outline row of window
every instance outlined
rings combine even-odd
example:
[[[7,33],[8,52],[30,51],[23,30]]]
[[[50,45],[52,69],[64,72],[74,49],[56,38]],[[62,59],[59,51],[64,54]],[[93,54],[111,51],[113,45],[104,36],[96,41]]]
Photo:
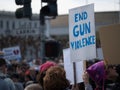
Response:
[[[39,22],[37,21],[38,22],[34,21],[31,21],[27,22],[23,21],[19,21],[15,20],[17,21],[5,20],[0,20],[0,29],[14,29],[18,28],[22,26],[23,28],[23,25],[25,29],[25,27],[34,28],[38,28],[39,26]]]

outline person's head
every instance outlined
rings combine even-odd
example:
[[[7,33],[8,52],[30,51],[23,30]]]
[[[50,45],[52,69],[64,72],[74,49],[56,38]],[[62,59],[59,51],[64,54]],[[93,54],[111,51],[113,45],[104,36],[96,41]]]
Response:
[[[25,75],[25,82],[32,81],[33,81],[32,77],[29,75]]]
[[[88,73],[90,78],[94,81],[96,85],[103,86],[103,83],[106,77],[105,74],[106,76],[105,70],[105,66],[104,61],[100,61],[98,62],[97,62],[93,64],[87,68],[87,73]]]
[[[52,61],[48,61],[44,63],[40,66],[40,72],[38,78],[38,82],[39,82],[42,87],[43,85],[43,79],[46,73],[47,69],[53,66],[54,66],[58,65],[54,62]]]
[[[18,82],[19,80],[19,75],[16,73],[12,73],[11,78],[14,82]]]
[[[110,80],[115,81],[116,79],[119,75],[116,70],[116,66],[112,65],[109,65],[106,70],[106,79]]]
[[[4,58],[0,58],[0,71],[4,72],[2,73],[7,73],[7,64]]]
[[[58,66],[52,66],[54,67],[50,67],[46,72],[46,74],[44,78],[44,90],[64,90],[70,86],[70,82],[66,79],[66,73],[64,69],[62,67]]]
[[[45,71],[52,66],[55,66],[56,64],[56,63],[52,61],[48,61],[44,63],[40,66],[40,73],[43,73],[41,72]]]
[[[27,86],[26,86],[24,90],[43,90],[41,86],[38,84],[31,84]]]
[[[96,85],[102,87],[100,86],[104,86],[105,79],[106,80],[110,80],[115,81],[119,74],[116,72],[115,66],[111,65],[107,65],[106,62],[102,61],[98,61],[100,62],[97,62],[89,67],[88,66],[87,71],[90,77],[96,84]]]

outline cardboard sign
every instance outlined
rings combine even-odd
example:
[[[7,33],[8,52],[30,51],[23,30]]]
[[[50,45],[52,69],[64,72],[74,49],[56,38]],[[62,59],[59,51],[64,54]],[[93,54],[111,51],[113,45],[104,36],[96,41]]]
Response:
[[[120,24],[114,24],[116,25],[105,26],[100,28],[99,33],[100,37],[101,45],[103,52],[104,59],[106,60],[108,64],[120,64]]]
[[[83,60],[87,60],[91,59],[96,58],[96,38],[95,31],[94,16],[94,4],[89,4],[91,5],[86,5],[81,7],[75,8],[69,10],[69,41],[70,39],[69,43],[70,47],[71,61],[74,62]]]

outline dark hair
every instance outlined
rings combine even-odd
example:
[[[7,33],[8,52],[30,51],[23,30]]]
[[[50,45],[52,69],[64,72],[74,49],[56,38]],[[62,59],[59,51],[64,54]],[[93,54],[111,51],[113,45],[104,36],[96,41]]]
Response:
[[[19,80],[19,75],[20,74],[13,72],[10,76],[11,79],[15,78]]]
[[[7,64],[6,63],[6,62],[4,58],[0,58],[0,67]]]
[[[106,68],[106,74],[107,76],[110,72],[109,69],[115,69],[116,67],[116,65],[108,65]]]
[[[116,67],[116,70],[120,77],[120,65],[119,63]]]
[[[30,80],[33,80],[31,76],[29,75],[26,75],[24,76]]]

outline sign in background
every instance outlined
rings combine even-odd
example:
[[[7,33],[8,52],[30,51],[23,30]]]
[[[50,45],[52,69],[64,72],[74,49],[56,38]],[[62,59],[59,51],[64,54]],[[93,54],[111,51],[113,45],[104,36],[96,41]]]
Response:
[[[21,54],[19,46],[15,46],[15,47],[4,48],[3,50],[4,54],[4,58],[7,60],[17,60],[21,59]]]
[[[101,45],[103,52],[104,60],[107,60],[108,64],[120,64],[120,24],[116,24],[112,25],[106,26],[100,28],[99,33],[101,44]]]
[[[69,38],[70,42],[69,43],[70,47],[71,61],[74,62],[82,60],[87,60],[92,59],[96,57],[96,41],[95,30],[95,26],[94,21],[95,23],[94,16],[94,4],[90,4],[88,5],[76,8],[69,10]]]
[[[74,78],[75,80],[74,75],[74,73],[73,64],[70,59],[70,48],[65,49],[63,50],[64,62],[64,66],[66,73],[66,78],[71,82],[69,83],[74,84]],[[76,77],[77,83],[83,82],[82,76],[84,72],[83,67],[84,67],[83,62],[84,61],[79,61],[81,62],[75,62],[76,64]]]

